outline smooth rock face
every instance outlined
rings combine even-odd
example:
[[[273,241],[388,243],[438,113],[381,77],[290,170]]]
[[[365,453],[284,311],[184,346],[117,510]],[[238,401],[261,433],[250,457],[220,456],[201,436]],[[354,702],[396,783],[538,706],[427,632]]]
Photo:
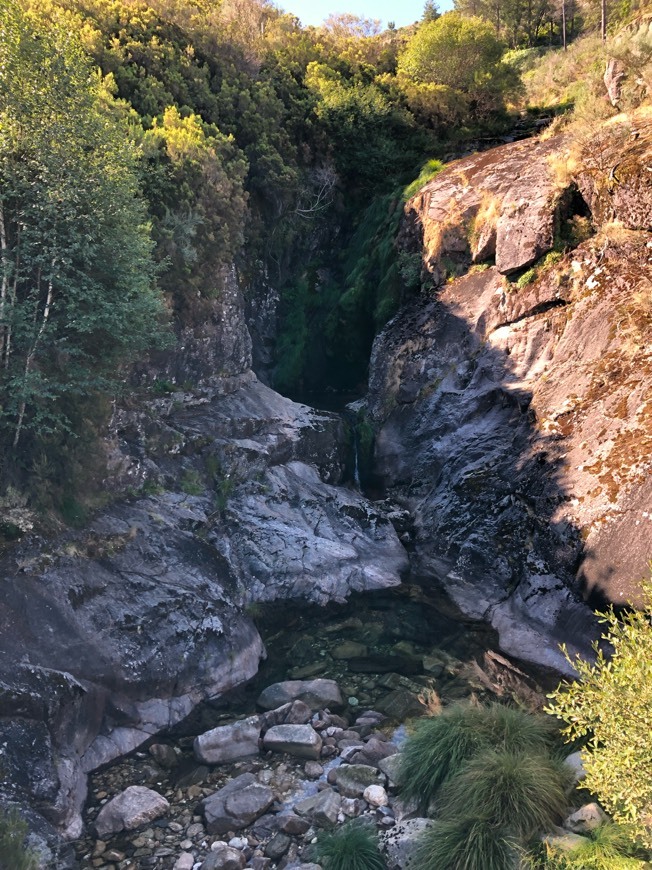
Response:
[[[320,735],[309,725],[278,725],[271,728],[267,731],[263,739],[263,744],[265,749],[289,754],[298,757],[316,760],[320,757],[322,742]]]
[[[216,728],[202,734],[195,739],[193,747],[196,758],[200,761],[209,764],[223,763],[244,757],[257,754],[259,750],[259,741],[261,724],[260,717],[254,716],[234,723]]]
[[[148,788],[140,786],[130,786],[103,806],[96,820],[96,828],[98,836],[102,837],[125,830],[133,830],[164,815],[169,810],[169,803],[163,796]]]
[[[257,703],[262,709],[271,710],[291,701],[300,700],[315,710],[326,708],[337,710],[343,707],[344,703],[340,689],[335,681],[326,679],[317,679],[308,681],[294,680],[273,684],[265,689],[258,698]]]
[[[349,459],[348,437],[342,419],[289,401],[260,384],[251,373],[235,374],[241,362],[235,361],[232,376],[211,381],[195,392],[154,400],[142,411],[116,410],[109,441],[110,477],[116,487],[165,483],[158,494],[112,505],[87,527],[55,542],[23,542],[1,561],[0,624],[13,627],[0,633],[0,735],[7,744],[3,762],[9,776],[0,789],[4,797],[25,805],[34,800],[53,825],[72,837],[80,836],[87,773],[130,751],[187,716],[200,701],[218,696],[255,675],[264,646],[244,607],[251,602],[303,598],[319,603],[343,600],[352,592],[398,585],[408,559],[389,519],[354,490],[338,487]],[[39,746],[39,754],[25,748]]]
[[[566,641],[570,652],[592,657],[590,642],[600,630],[580,595],[590,590],[617,601],[637,598],[639,577],[645,576],[652,491],[647,445],[652,435],[652,420],[645,410],[652,387],[652,361],[646,353],[624,352],[616,320],[626,311],[637,317],[631,289],[652,278],[652,257],[647,234],[631,235],[599,250],[589,241],[531,285],[508,293],[496,269],[466,275],[443,288],[434,301],[417,301],[394,318],[375,342],[371,361],[368,410],[377,427],[376,460],[390,494],[408,499],[415,516],[414,571],[443,585],[464,613],[491,623],[499,631],[501,648],[519,657],[573,673],[558,647]],[[417,399],[407,405],[392,401],[404,380],[421,385]],[[641,321],[638,343],[652,331]]]

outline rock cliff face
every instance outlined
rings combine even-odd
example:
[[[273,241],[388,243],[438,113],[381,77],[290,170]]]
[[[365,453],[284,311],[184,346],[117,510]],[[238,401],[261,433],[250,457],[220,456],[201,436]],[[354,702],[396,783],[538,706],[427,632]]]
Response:
[[[557,644],[562,641],[583,652],[596,627],[581,597],[593,592],[619,603],[634,598],[649,559],[652,522],[652,388],[652,239],[631,199],[595,184],[596,173],[580,166],[576,176],[557,185],[554,170],[566,147],[560,138],[506,146],[453,163],[406,206],[405,242],[414,246],[423,242],[424,263],[438,286],[398,314],[374,343],[367,409],[377,429],[376,463],[391,494],[402,497],[414,512],[416,524],[414,571],[441,582],[466,614],[489,620],[500,633],[502,648],[524,658],[565,668]],[[543,260],[565,222],[589,221],[589,205],[622,223],[594,227],[599,233],[563,255]],[[635,164],[632,151],[649,148],[650,138],[627,148],[628,190],[647,190],[646,162]],[[538,269],[518,283],[504,276],[538,261]],[[445,272],[467,272],[443,285]]]
[[[350,592],[397,585],[408,561],[390,521],[354,490],[342,485],[350,458],[350,439],[340,418],[288,401],[260,383],[250,370],[251,345],[244,321],[242,299],[233,276],[208,325],[181,336],[179,355],[159,359],[158,376],[168,390],[188,380],[196,385],[116,410],[107,444],[111,474],[106,487],[124,495],[83,530],[52,541],[27,540],[0,561],[3,579],[0,597],[0,731],[5,800],[35,805],[42,816],[34,822],[45,854],[56,830],[78,837],[88,772],[143,743],[151,735],[181,720],[202,700],[215,697],[255,675],[264,648],[246,607],[261,600],[300,599],[321,603],[344,600]],[[68,865],[69,856],[61,851],[49,862],[60,870]]]

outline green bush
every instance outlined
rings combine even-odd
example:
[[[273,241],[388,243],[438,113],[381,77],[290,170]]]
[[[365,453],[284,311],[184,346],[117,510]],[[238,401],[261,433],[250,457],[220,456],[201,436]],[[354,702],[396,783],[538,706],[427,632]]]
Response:
[[[460,819],[437,822],[421,836],[416,856],[415,866],[423,870],[511,870],[516,864],[519,852],[517,843],[487,820],[465,816]]]
[[[25,839],[28,829],[27,825],[14,809],[7,812],[0,810],[0,870],[36,870],[37,864],[33,854],[25,848]]]
[[[570,740],[590,738],[582,755],[586,778],[582,784],[596,796],[615,821],[631,825],[648,847],[652,845],[652,827],[650,823],[650,808],[652,804],[652,754],[651,750],[652,713],[652,582],[643,585],[643,601],[641,609],[628,611],[618,615],[611,609],[599,616],[606,627],[602,638],[613,652],[609,656],[595,643],[596,658],[591,662],[577,658],[571,661],[578,674],[577,682],[564,681],[550,697],[551,702],[546,711],[567,724],[562,733]]]
[[[568,851],[546,844],[544,857],[538,862],[534,862],[533,866],[542,868],[542,870],[634,870],[645,866],[644,862],[633,856],[634,852],[631,835],[627,829],[613,823],[607,823],[596,829],[587,841],[575,849]]]
[[[386,864],[378,849],[377,839],[374,829],[359,822],[352,821],[333,831],[320,834],[316,846],[317,860],[325,870],[385,870]]]
[[[502,705],[495,704],[488,707],[452,706],[436,717],[425,719],[417,723],[414,734],[407,740],[401,755],[399,778],[404,798],[417,800],[421,811],[426,811],[441,785],[460,772],[465,764],[481,752],[491,748],[544,753],[554,748],[557,731],[546,718]]]
[[[463,818],[484,819],[495,829],[506,830],[521,840],[547,829],[560,820],[567,807],[567,792],[572,785],[572,775],[568,767],[559,759],[553,759],[543,754],[522,749],[518,751],[502,749],[482,753],[466,764],[463,770],[443,787],[438,801],[443,819],[453,821]]]

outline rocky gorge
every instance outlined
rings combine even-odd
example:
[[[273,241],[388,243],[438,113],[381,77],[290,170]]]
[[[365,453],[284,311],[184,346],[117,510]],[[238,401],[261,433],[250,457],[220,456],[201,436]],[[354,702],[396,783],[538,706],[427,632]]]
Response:
[[[105,445],[113,501],[81,529],[48,539],[29,534],[2,556],[0,715],[4,803],[24,807],[45,867],[163,867],[291,866],[299,854],[295,840],[310,830],[294,818],[251,835],[262,847],[224,843],[233,864],[211,860],[206,833],[240,835],[232,813],[224,830],[210,830],[206,806],[233,773],[260,801],[262,819],[292,784],[292,767],[236,766],[170,775],[199,732],[182,734],[177,749],[153,751],[152,739],[183,727],[196,712],[255,677],[266,650],[255,617],[276,601],[324,605],[410,582],[410,588],[443,588],[464,617],[491,625],[497,633],[475,659],[447,658],[423,624],[417,646],[383,650],[393,661],[373,659],[382,634],[367,637],[357,625],[341,677],[365,666],[369,696],[341,698],[285,712],[292,718],[267,726],[312,728],[315,764],[352,750],[350,761],[375,739],[381,756],[392,741],[380,727],[420,712],[420,690],[446,695],[438,680],[464,678],[469,692],[517,691],[538,692],[514,658],[569,674],[559,643],[587,656],[598,628],[585,599],[630,600],[649,558],[651,409],[650,404],[652,245],[649,199],[650,122],[644,117],[615,121],[603,151],[617,150],[621,174],[616,184],[589,165],[559,179],[558,162],[569,163],[565,138],[527,139],[450,164],[407,204],[401,244],[424,259],[425,290],[411,299],[376,338],[363,414],[375,431],[374,484],[384,498],[371,501],[354,486],[352,439],[341,416],[294,403],[261,383],[252,370],[252,350],[238,275],[230,271],[205,323],[181,335],[177,347],[137,375],[160,389],[115,406]],[[128,849],[85,838],[77,856],[67,842],[88,836],[83,821],[88,776],[99,770],[86,821],[98,827],[98,812],[127,782],[112,780],[104,766],[148,744],[155,768],[134,774],[175,797],[173,818],[160,827],[155,811]],[[334,798],[324,816],[336,824],[345,798],[386,826],[400,817],[363,798],[367,787],[388,784],[377,773],[361,790]],[[582,225],[591,231],[546,259],[564,233]],[[255,754],[265,720],[249,705]],[[275,838],[288,846],[278,856],[264,852]],[[302,673],[298,659],[296,679],[324,676],[325,669]],[[223,711],[217,727],[230,727],[234,714]],[[371,713],[360,718],[351,698]],[[382,708],[393,691],[398,706]]]

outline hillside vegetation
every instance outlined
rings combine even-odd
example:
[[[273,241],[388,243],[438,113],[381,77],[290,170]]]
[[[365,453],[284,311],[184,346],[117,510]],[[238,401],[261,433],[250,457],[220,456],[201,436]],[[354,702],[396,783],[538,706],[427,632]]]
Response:
[[[560,11],[543,2],[517,22],[508,6],[458,3],[455,11],[441,16],[427,3],[422,21],[409,28],[380,30],[378,23],[348,15],[332,16],[319,28],[307,27],[266,0],[187,0],[10,0],[2,9],[0,85],[0,221],[2,253],[2,406],[0,416],[3,489],[12,486],[8,506],[19,507],[26,486],[43,510],[60,512],[79,484],[101,474],[101,461],[91,476],[74,458],[83,442],[88,462],[110,411],[109,401],[129,380],[131,363],[153,348],[171,344],[175,332],[201,324],[222,292],[225,273],[235,263],[243,290],[253,300],[269,285],[280,295],[270,377],[277,388],[293,396],[327,388],[355,390],[363,384],[375,332],[421,284],[420,253],[399,250],[396,241],[406,184],[436,172],[437,160],[509,130],[529,103],[545,114],[550,107],[587,106],[600,119],[613,112],[601,94],[604,52],[593,36],[579,39],[565,52],[549,49],[562,40]],[[645,99],[649,38],[637,31],[613,39],[606,48],[630,70],[623,107]],[[592,6],[566,8],[568,38],[596,22]],[[626,11],[609,8],[610,24],[616,31]]]

